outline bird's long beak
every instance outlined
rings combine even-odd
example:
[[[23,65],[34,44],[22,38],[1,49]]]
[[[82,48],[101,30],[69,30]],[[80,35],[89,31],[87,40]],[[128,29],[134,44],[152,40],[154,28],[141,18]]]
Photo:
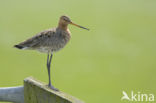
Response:
[[[76,24],[72,22],[69,23],[80,28],[84,28],[83,29],[89,30],[89,29],[82,26]]]

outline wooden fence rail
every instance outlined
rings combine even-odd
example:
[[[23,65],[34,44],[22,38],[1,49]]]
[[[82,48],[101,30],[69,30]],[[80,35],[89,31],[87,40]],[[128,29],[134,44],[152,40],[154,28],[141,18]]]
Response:
[[[5,101],[17,103],[84,103],[84,102],[68,94],[64,93],[60,91],[54,91],[50,89],[43,83],[31,77],[29,77],[24,80],[24,86],[14,87],[0,88],[0,101]]]

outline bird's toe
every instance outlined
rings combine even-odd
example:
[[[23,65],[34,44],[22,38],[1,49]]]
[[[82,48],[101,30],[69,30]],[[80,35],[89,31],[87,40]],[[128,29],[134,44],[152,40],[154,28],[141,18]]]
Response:
[[[55,91],[59,91],[59,89],[58,89],[51,85],[52,86],[48,86],[49,88]]]

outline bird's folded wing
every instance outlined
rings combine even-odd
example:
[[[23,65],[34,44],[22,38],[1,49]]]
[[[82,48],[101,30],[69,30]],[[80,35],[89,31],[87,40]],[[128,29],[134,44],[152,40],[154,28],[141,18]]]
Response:
[[[54,29],[50,29],[39,33],[33,37],[28,39],[23,42],[22,42],[19,44],[17,44],[23,47],[29,48],[33,48],[47,45],[47,44],[46,40],[47,42],[51,36],[53,36],[54,33],[55,35],[55,30]]]

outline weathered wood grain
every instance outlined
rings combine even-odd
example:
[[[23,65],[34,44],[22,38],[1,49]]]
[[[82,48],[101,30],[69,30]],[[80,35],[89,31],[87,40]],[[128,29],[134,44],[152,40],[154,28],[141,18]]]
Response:
[[[24,99],[25,103],[84,103],[84,102],[68,94],[64,93],[60,91],[54,91],[50,89],[43,83],[39,81],[34,79],[35,78],[30,77],[28,79],[27,77],[24,81]]]

